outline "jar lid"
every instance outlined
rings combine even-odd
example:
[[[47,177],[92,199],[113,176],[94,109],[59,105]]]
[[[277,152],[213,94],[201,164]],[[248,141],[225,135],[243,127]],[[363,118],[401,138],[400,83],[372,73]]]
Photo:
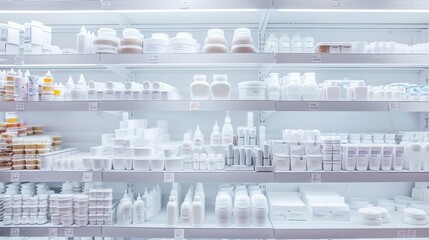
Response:
[[[97,35],[100,36],[105,35],[112,36],[116,36],[116,31],[114,29],[110,28],[101,28],[97,30]]]
[[[207,32],[207,36],[220,36],[224,37],[224,31],[221,29],[209,29]]]
[[[143,41],[145,46],[150,45],[159,45],[168,46],[169,42],[169,40],[167,39],[159,38],[155,38],[151,37],[153,38],[144,39]]]
[[[154,39],[158,39],[167,40],[169,39],[169,35],[164,33],[154,33],[150,36]]]
[[[138,29],[132,28],[126,28],[122,30],[123,37],[130,36],[134,36],[140,39],[143,39],[143,36]]]
[[[194,81],[206,81],[206,75],[194,75],[193,77]]]
[[[219,82],[219,81],[226,82],[227,80],[227,75],[213,75],[213,80]]]

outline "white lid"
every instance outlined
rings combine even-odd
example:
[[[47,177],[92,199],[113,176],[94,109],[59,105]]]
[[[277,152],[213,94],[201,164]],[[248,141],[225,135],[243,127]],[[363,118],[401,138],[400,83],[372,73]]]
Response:
[[[161,45],[168,46],[169,42],[169,40],[168,39],[158,38],[148,38],[143,40],[145,46],[146,45]]]
[[[243,81],[245,82],[240,82],[239,84],[239,88],[250,87],[256,87],[265,89],[266,87],[265,88],[265,83],[261,81]]]
[[[222,82],[226,82],[227,80],[227,75],[213,75],[213,81],[220,82],[220,81]]]
[[[140,39],[144,38],[143,37],[139,30],[134,28],[126,28],[122,30],[123,37],[128,36],[134,36],[139,38]]]
[[[232,207],[232,200],[230,196],[227,192],[222,192],[224,191],[220,192],[219,192],[216,198],[215,207],[218,208],[227,208]]]
[[[169,40],[169,44],[186,44],[197,45],[197,44],[196,40],[192,38],[192,34],[185,32],[180,32],[178,33],[177,33],[176,37],[172,38]]]
[[[205,83],[206,79],[206,75],[194,75],[193,77],[194,81],[204,81]]]
[[[234,30],[234,37],[237,36],[251,37],[251,30],[247,28],[238,28]]]
[[[150,36],[154,39],[158,39],[167,40],[169,39],[169,35],[164,33],[154,33]]]
[[[116,31],[114,29],[110,28],[101,28],[97,30],[97,35],[101,36],[104,35],[112,36],[116,36]]]
[[[221,29],[209,29],[207,32],[207,36],[212,36],[217,35],[215,36],[220,36],[224,37],[224,31]]]
[[[265,196],[261,194],[256,194],[252,196],[252,207],[257,208],[268,208],[267,200]]]

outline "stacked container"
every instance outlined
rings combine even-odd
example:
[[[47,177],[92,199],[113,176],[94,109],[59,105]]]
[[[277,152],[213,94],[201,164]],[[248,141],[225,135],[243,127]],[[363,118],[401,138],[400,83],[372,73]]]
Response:
[[[138,29],[128,28],[127,28],[123,30],[123,37],[120,41],[119,53],[123,53],[128,54],[132,53],[133,54],[141,54],[143,51],[143,36]]]

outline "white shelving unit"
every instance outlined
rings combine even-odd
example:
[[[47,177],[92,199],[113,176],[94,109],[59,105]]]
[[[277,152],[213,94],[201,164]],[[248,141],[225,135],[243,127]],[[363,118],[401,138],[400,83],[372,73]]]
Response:
[[[72,237],[102,237],[102,226],[87,226],[83,227],[73,226],[67,227],[47,224],[45,225],[41,225],[35,226],[29,225],[7,226],[0,226],[0,236],[21,237],[65,237],[63,236]]]

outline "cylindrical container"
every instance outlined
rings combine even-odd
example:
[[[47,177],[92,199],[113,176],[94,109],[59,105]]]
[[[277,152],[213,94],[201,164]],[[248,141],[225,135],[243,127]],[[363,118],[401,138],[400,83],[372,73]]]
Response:
[[[251,219],[251,209],[249,196],[246,194],[238,194],[236,193],[234,204],[234,223],[238,226],[242,227],[250,225]]]
[[[230,225],[232,221],[232,200],[230,196],[227,192],[219,192],[216,198],[215,206],[216,224],[217,225],[221,227],[225,227]]]
[[[257,194],[253,196],[252,197],[252,213],[251,211],[253,225],[258,226],[264,226],[267,224],[268,216],[268,207],[267,200],[265,196],[261,194]]]

